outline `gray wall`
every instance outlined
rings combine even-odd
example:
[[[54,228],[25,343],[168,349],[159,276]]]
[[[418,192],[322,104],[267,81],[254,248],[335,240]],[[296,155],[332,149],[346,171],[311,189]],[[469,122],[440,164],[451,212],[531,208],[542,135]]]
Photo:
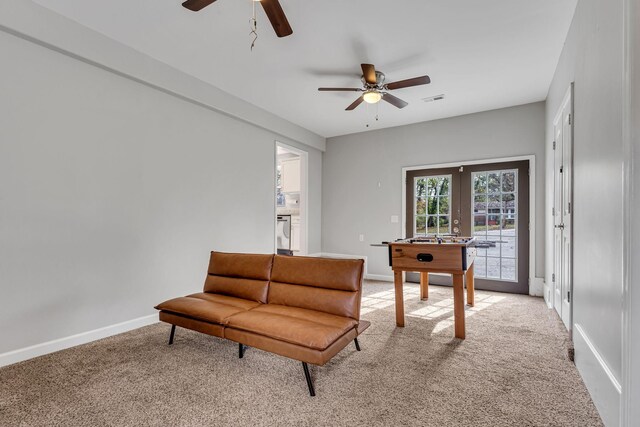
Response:
[[[623,25],[622,0],[601,1],[581,0],[578,5],[547,99],[546,137],[548,149],[553,139],[553,119],[571,82],[575,81],[574,110],[574,141],[573,292],[573,336],[576,347],[576,363],[605,422],[609,425],[618,425],[620,397],[615,385],[621,383],[622,320],[623,210],[623,147],[622,140],[623,118]],[[553,239],[551,211],[547,211],[547,284],[550,277],[553,264],[551,259]],[[547,149],[547,169],[551,177],[553,167],[552,150]],[[548,184],[548,204],[553,194]],[[598,361],[596,353],[603,359],[604,365]]]
[[[626,306],[628,317],[628,351],[623,372],[627,369],[625,402],[626,406],[626,425],[631,426],[640,419],[640,390],[640,367],[637,362],[640,358],[640,224],[637,220],[640,215],[640,0],[626,0],[630,12],[627,17],[627,23],[630,60],[628,64],[629,90],[629,113],[628,117],[629,135],[629,144],[625,151],[629,156],[627,166],[631,166],[629,173],[631,180],[627,190],[630,196],[627,222],[629,242],[628,251],[628,262],[629,272],[627,284],[628,298]]]
[[[368,256],[368,274],[391,276],[386,250],[378,247],[370,247],[371,243],[402,237],[401,223],[390,223],[391,215],[401,216],[402,167],[528,155],[536,155],[536,217],[538,224],[536,236],[536,275],[542,276],[544,272],[544,156],[544,127],[545,105],[541,102],[452,118],[337,137],[328,139],[323,165],[323,186],[322,247],[325,252]],[[359,242],[359,234],[365,234],[365,242]]]
[[[4,32],[0,31],[0,50],[4,59],[0,71],[0,296],[2,301],[0,353],[103,327],[154,313],[153,306],[162,300],[201,289],[210,250],[272,252],[274,244],[274,140],[302,147],[309,152],[310,174],[310,251],[320,251],[321,152],[294,142],[273,133],[168,94]]]

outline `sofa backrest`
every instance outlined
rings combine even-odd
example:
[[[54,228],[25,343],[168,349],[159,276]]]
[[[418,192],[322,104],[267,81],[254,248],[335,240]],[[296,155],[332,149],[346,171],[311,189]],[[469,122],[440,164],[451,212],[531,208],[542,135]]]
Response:
[[[364,261],[360,259],[338,259],[303,257],[292,257],[275,255],[272,270],[268,296],[268,303],[316,310],[359,320]]]
[[[220,294],[266,303],[274,255],[270,254],[256,254],[226,253],[213,251],[211,254],[207,277],[205,281],[204,292]]]

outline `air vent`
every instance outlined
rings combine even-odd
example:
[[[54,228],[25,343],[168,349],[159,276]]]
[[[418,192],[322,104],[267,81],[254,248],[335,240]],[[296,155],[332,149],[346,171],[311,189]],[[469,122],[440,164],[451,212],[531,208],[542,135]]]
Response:
[[[443,100],[445,97],[444,93],[439,95],[436,95],[431,97],[423,98],[422,100],[425,102],[430,102]]]

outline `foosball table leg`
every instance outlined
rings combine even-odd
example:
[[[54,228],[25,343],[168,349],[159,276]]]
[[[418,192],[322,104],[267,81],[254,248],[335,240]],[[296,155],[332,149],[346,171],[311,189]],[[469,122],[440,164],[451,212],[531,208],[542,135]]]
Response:
[[[404,312],[403,289],[403,275],[402,271],[394,271],[395,300],[396,316],[396,323],[398,327],[404,327]]]
[[[455,337],[462,339],[465,339],[465,311],[464,292],[464,274],[453,274],[454,312],[454,317]]]
[[[466,272],[467,299],[467,304],[472,307],[475,305],[474,284],[474,265],[473,262]]]
[[[421,272],[420,275],[420,296],[421,300],[427,300],[429,296],[429,273],[427,272]]]

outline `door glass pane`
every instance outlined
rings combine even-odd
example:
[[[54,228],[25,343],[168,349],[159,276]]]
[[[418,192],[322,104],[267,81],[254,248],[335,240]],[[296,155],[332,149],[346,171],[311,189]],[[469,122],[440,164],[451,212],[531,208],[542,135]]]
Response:
[[[416,210],[415,213],[414,236],[430,234],[446,234],[450,233],[451,197],[451,175],[419,177],[414,178],[415,194],[414,206]]]
[[[516,169],[508,170],[477,172],[472,173],[472,210],[474,235],[477,241],[478,257],[475,272],[475,277],[511,281],[517,281],[517,244],[518,240],[517,227],[518,208],[517,203],[517,181],[518,177]]]
[[[427,185],[425,178],[416,178],[415,183],[416,188],[415,189],[415,194],[417,198],[425,198],[427,193],[426,185]]]
[[[486,255],[486,247],[482,246],[476,246],[477,254],[476,256],[479,257],[485,257]],[[477,237],[476,240],[477,243],[482,243],[482,242],[481,238]],[[474,275],[477,275],[477,269],[476,272],[475,271]]]
[[[436,197],[429,197],[427,200],[427,204],[428,208],[427,210],[429,215],[437,214],[437,208],[438,198]]]
[[[507,216],[507,217],[511,217],[515,216],[515,194],[511,193],[502,194],[501,201],[501,213]]]
[[[439,216],[438,219],[438,234],[449,234],[450,224],[449,216]]]
[[[447,215],[450,213],[449,202],[449,197],[445,196],[439,198],[438,207],[438,213],[442,215]]]
[[[491,193],[499,193],[500,191],[500,173],[498,173],[492,172],[488,173],[488,180],[487,178],[488,186],[488,192]]]
[[[513,217],[509,217],[503,216],[503,235],[514,236],[515,236],[516,224],[515,214]]]
[[[425,198],[420,197],[416,197],[416,215],[425,215],[426,213],[426,202]]]
[[[514,192],[516,191],[515,184],[516,175],[514,171],[503,171],[502,174],[502,192]]]
[[[476,195],[474,198],[474,213],[479,214],[486,214],[487,212],[487,196],[485,195]]]
[[[487,174],[482,172],[477,172],[479,173],[474,173],[473,184],[473,190],[475,194],[486,194],[487,192]]]
[[[501,219],[501,215],[488,215],[487,223],[489,232],[495,231],[500,229]],[[499,233],[489,233],[494,236],[499,237]]]
[[[516,237],[507,237],[503,236],[501,239],[501,254],[502,258],[516,258],[516,253],[517,249],[516,244]]]
[[[496,240],[495,236],[492,236],[487,238],[487,247],[486,245],[487,256],[494,257],[500,257],[500,249],[501,249],[500,245],[500,241]]]
[[[487,229],[487,216],[485,215],[474,215],[474,235],[486,235]]]
[[[499,257],[487,257],[487,277],[489,278],[496,279],[500,279],[501,270],[500,267],[500,261],[501,261]]]
[[[475,261],[474,262],[474,276],[481,277],[486,277],[486,258],[482,256],[477,256]]]
[[[437,216],[430,216],[428,217],[427,226],[428,226],[427,231],[428,234],[437,234]]]
[[[501,278],[505,280],[516,280],[516,273],[515,275],[516,270],[515,259],[501,258]]]

